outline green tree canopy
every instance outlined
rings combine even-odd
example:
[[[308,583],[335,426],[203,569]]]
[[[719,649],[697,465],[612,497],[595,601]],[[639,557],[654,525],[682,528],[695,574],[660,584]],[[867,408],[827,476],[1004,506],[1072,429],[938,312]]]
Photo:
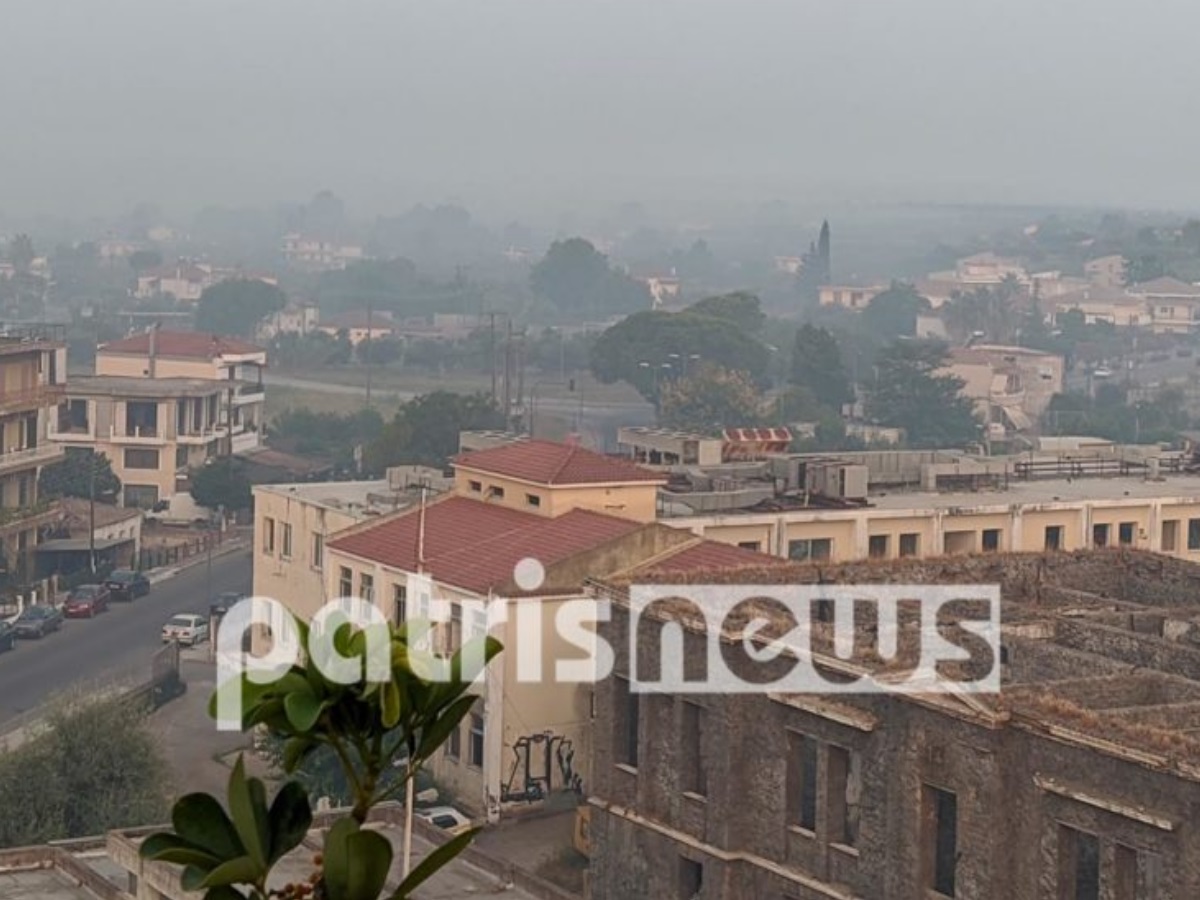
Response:
[[[806,322],[797,332],[793,346],[791,376],[791,384],[808,389],[818,402],[836,412],[840,410],[842,405],[854,401],[853,387],[844,366],[840,348],[832,333]]]
[[[413,398],[402,406],[393,419],[383,429],[379,437],[367,446],[364,457],[366,469],[379,474],[391,465],[416,464],[441,467],[458,452],[460,432],[466,430],[491,430],[505,427],[505,417],[487,394],[479,393],[469,395],[442,391],[438,391]]]
[[[881,425],[904,428],[909,446],[929,448],[947,448],[960,447],[978,440],[981,425],[974,415],[973,402],[960,394],[964,383],[961,379],[940,373],[948,357],[946,345],[935,341],[898,340],[887,346],[876,360],[876,376],[867,393],[866,409],[868,416]]]
[[[751,378],[745,372],[733,371],[709,364],[684,377],[669,379],[660,386],[661,391],[659,420],[665,426],[699,434],[719,435],[724,428],[755,427],[761,424],[763,399]]]
[[[36,251],[32,240],[28,234],[21,233],[14,236],[9,242],[7,248],[8,259],[19,273],[26,273],[36,257]]]
[[[743,290],[730,293],[708,297],[688,307],[687,310],[698,315],[708,316],[728,321],[750,336],[760,335],[766,322],[766,316],[762,311],[760,299],[754,294]]]
[[[363,409],[343,414],[332,412],[315,412],[307,408],[288,409],[277,415],[271,424],[271,445],[296,454],[328,460],[341,470],[348,470],[355,465],[355,449],[360,446],[365,447],[380,437],[384,428],[384,420],[377,409]]]
[[[929,301],[919,295],[913,286],[900,282],[893,282],[889,289],[876,296],[862,313],[862,327],[878,339],[886,342],[899,337],[913,336],[916,332],[917,315],[930,309]]]
[[[161,265],[163,261],[162,255],[159,251],[151,249],[144,249],[135,251],[129,255],[128,260],[129,264],[136,272],[140,272],[154,268]]]
[[[280,288],[259,280],[247,279],[232,279],[221,282],[206,289],[200,297],[196,314],[196,328],[200,331],[226,335],[251,336],[257,324],[270,314],[283,308],[286,304],[286,296]]]
[[[748,372],[754,380],[761,382],[768,368],[768,352],[765,346],[730,321],[685,310],[678,313],[647,311],[634,314],[606,330],[596,342],[591,355],[592,373],[603,383],[624,381],[636,387],[647,400],[654,401],[656,379],[676,376],[675,367],[683,368],[683,362],[709,364],[725,369]]]
[[[211,460],[208,464],[193,469],[191,475],[191,495],[197,504],[215,512],[221,506],[227,512],[235,512],[247,509],[251,506],[252,498],[251,483],[242,466],[230,456]]]
[[[583,237],[554,242],[542,259],[532,268],[529,284],[534,293],[551,301],[561,314],[593,319],[617,313],[629,313],[650,306],[648,290],[627,275],[610,267],[608,259]]]
[[[43,468],[39,476],[39,495],[50,498],[73,497],[86,499],[92,497],[100,498],[115,497],[121,489],[121,482],[114,473],[109,458],[88,448],[68,447],[62,461]]]
[[[24,846],[103,833],[113,828],[160,823],[167,813],[167,765],[142,712],[131,707],[129,701],[88,699],[59,703],[48,710],[47,729],[0,756],[0,847]]]

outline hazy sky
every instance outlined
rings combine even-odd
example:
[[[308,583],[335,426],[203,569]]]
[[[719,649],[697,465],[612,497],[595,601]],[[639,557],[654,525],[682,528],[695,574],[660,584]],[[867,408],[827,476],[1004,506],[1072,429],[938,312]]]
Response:
[[[835,197],[1200,207],[1200,180],[1193,177],[1200,126],[1200,55],[1194,51],[1200,13],[1196,0],[394,0],[0,0],[0,210],[78,215],[115,211],[149,199],[181,214],[207,204],[268,205],[333,188],[358,215],[453,199],[499,214],[644,201],[648,207],[696,210],[720,204]]]

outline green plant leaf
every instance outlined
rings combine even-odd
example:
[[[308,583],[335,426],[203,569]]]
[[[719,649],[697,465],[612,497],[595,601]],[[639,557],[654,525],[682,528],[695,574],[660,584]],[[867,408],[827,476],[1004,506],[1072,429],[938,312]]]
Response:
[[[480,829],[476,828],[454,837],[431,852],[413,869],[391,896],[389,900],[409,900],[417,888],[450,862],[469,845]]]
[[[287,740],[284,746],[282,757],[282,766],[284,771],[289,774],[293,773],[308,756],[317,749],[318,745],[315,741],[303,738],[293,738]]]
[[[198,847],[179,835],[163,832],[150,835],[139,845],[139,855],[142,859],[182,865],[191,865],[200,868],[211,869],[222,861],[206,850]]]
[[[172,823],[176,834],[197,847],[209,852],[219,860],[231,859],[244,854],[246,850],[231,820],[215,797],[202,793],[193,793],[180,798],[174,805],[172,813]]]
[[[204,880],[203,887],[216,887],[240,884],[252,885],[257,883],[266,872],[266,868],[258,865],[248,856],[242,856],[223,863],[211,871]]]
[[[316,724],[324,708],[324,703],[306,687],[303,691],[299,690],[288,694],[283,701],[289,722],[296,731],[303,733],[310,732]]]
[[[358,830],[357,822],[351,818],[344,818],[334,823],[326,833],[324,847],[323,872],[328,895],[337,900],[344,900],[349,887],[351,861],[348,848],[349,837]]]
[[[386,882],[391,867],[394,851],[388,839],[377,832],[363,829],[350,835],[347,842],[350,864],[346,900],[378,900]]]
[[[255,808],[255,793],[252,789],[252,780],[246,779],[243,758],[240,753],[229,780],[229,804],[232,821],[245,852],[259,867],[265,867],[267,847],[259,823],[259,813]]]
[[[314,820],[307,793],[299,782],[289,781],[277,793],[271,806],[269,816],[271,834],[268,864],[272,865],[301,843],[304,839]]]
[[[204,900],[246,900],[246,896],[232,886],[221,886],[210,888],[204,893]]]
[[[188,865],[184,868],[181,874],[181,887],[186,891],[193,892],[202,890],[205,886],[205,882],[210,870]]]
[[[417,754],[417,761],[425,761],[447,740],[450,734],[462,721],[479,700],[475,695],[461,696],[454,701],[432,722],[422,729]]]
[[[381,684],[381,691],[382,725],[389,730],[395,728],[399,723],[401,716],[401,693],[399,688],[392,680]]]

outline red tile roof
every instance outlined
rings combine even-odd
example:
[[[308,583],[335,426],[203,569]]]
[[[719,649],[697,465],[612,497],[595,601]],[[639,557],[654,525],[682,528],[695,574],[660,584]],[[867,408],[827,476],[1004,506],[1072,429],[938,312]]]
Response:
[[[427,506],[425,516],[424,553],[426,573],[440,582],[483,594],[511,581],[516,563],[528,557],[535,558],[546,567],[645,526],[639,523],[578,509],[553,519],[468,498],[453,496]],[[331,541],[330,547],[358,557],[413,573],[417,568],[417,547],[420,513],[414,510]]]
[[[541,440],[530,440],[461,454],[452,461],[454,465],[533,483],[548,485],[616,484],[650,482],[667,483],[663,474],[640,467],[628,461],[601,455],[577,445]]]
[[[702,540],[693,544],[685,545],[678,551],[660,558],[634,570],[635,573],[653,573],[658,574],[725,569],[752,568],[760,569],[777,565],[782,566],[789,565],[787,560],[732,545],[710,540]]]
[[[245,355],[265,352],[262,348],[237,338],[201,332],[160,331],[156,335],[156,354],[167,357],[210,359],[223,355]],[[150,348],[150,335],[145,331],[122,339],[106,343],[98,348],[100,352],[148,355]]]

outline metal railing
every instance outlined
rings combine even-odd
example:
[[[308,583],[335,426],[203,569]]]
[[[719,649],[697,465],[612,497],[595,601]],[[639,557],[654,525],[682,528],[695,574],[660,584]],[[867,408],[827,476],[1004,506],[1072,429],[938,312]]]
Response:
[[[52,511],[57,508],[57,501],[52,499],[41,499],[34,503],[16,507],[0,508],[0,528],[43,515]]]

